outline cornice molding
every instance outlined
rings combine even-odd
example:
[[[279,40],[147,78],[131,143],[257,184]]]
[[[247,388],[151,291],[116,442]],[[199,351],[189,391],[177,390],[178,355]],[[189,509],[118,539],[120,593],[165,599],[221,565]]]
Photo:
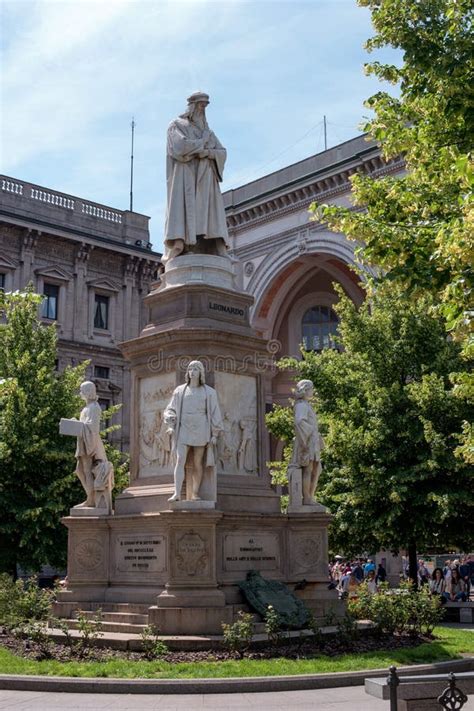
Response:
[[[275,196],[259,201],[257,195],[254,204],[241,209],[228,207],[226,211],[229,231],[231,235],[236,235],[250,227],[259,226],[301,210],[308,209],[313,201],[334,197],[349,192],[351,187],[349,177],[357,173],[364,173],[374,177],[380,177],[398,172],[404,168],[404,161],[399,158],[386,162],[377,154],[359,162],[359,163],[332,175],[328,175],[285,192],[281,192],[284,187],[275,189]],[[301,182],[305,179],[303,175]]]

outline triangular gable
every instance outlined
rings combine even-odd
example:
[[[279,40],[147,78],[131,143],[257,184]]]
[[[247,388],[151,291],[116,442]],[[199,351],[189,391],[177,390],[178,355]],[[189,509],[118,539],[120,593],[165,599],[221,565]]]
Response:
[[[11,270],[15,269],[18,265],[15,263],[5,255],[0,254],[0,268]]]
[[[105,291],[114,292],[120,292],[120,286],[112,280],[107,278],[98,278],[91,280],[87,281],[88,286],[95,289],[100,289]]]
[[[36,275],[48,279],[53,279],[61,281],[68,281],[73,277],[70,273],[64,270],[60,267],[55,265],[55,266],[46,267],[38,268],[34,270]]]

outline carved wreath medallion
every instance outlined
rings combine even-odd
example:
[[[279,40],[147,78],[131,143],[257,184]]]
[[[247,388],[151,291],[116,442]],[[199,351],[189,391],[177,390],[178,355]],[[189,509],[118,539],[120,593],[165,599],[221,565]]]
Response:
[[[321,542],[318,536],[308,536],[306,537],[297,538],[293,547],[293,552],[295,560],[299,567],[304,570],[313,568],[321,561]]]
[[[93,570],[100,566],[103,560],[103,550],[101,544],[95,539],[83,539],[76,547],[74,555],[77,565],[84,570]]]

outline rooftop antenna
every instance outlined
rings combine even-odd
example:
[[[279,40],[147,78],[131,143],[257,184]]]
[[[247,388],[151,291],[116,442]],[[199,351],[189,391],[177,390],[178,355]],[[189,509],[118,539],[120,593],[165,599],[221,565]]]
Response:
[[[135,124],[134,117],[132,117],[131,128],[131,147],[130,170],[130,211],[133,212],[133,172],[134,150],[134,134]]]
[[[323,116],[324,135],[324,149],[327,150],[327,128],[326,115]]]

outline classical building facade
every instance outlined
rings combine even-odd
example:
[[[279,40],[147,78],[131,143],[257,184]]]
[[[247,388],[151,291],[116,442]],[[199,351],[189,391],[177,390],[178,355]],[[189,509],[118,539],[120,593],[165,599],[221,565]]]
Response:
[[[338,283],[355,303],[364,299],[360,281],[351,268],[355,265],[354,244],[341,235],[330,231],[325,224],[310,221],[309,206],[314,202],[350,206],[350,176],[359,171],[375,176],[403,173],[403,160],[383,161],[378,146],[362,135],[353,139],[225,193],[224,198],[233,253],[240,263],[242,287],[256,298],[252,311],[252,326],[269,341],[269,351],[280,357],[286,355],[299,356],[301,342],[309,349],[320,350],[333,345],[332,336],[337,328],[337,318],[332,308],[337,299],[333,284]],[[286,372],[274,375],[272,392],[267,395],[269,402],[286,402],[292,387],[291,375]]]
[[[116,344],[137,336],[147,321],[143,299],[160,270],[160,254],[151,250],[147,216],[128,211],[122,211],[0,175],[0,289],[20,289],[32,281],[38,293],[44,294],[42,317],[46,322],[57,322],[59,341],[59,368],[90,359],[88,376],[96,382],[102,405],[124,403],[117,420],[123,428],[113,436],[124,450],[129,446],[129,370]],[[251,319],[253,327],[267,339],[269,353],[276,357],[300,354],[300,344],[315,350],[333,346],[332,336],[337,328],[337,318],[332,308],[337,298],[333,283],[338,283],[357,304],[363,299],[363,289],[351,268],[355,263],[353,242],[328,230],[324,224],[310,221],[309,206],[314,201],[350,206],[350,176],[359,170],[374,176],[403,173],[402,159],[384,163],[377,145],[362,135],[223,194],[233,255],[237,259],[238,284],[255,298]],[[276,373],[266,401],[286,403],[292,387],[291,373]]]
[[[41,316],[45,323],[57,323],[59,343],[58,369],[90,360],[87,376],[96,383],[102,408],[123,402],[122,410],[113,418],[122,428],[111,435],[117,445],[127,451],[129,443],[129,370],[116,344],[138,335],[145,324],[146,315],[142,300],[156,276],[161,255],[151,250],[147,216],[133,212],[122,211],[5,176],[0,176],[0,288],[7,290],[20,290],[31,282],[37,292],[44,295]]]

